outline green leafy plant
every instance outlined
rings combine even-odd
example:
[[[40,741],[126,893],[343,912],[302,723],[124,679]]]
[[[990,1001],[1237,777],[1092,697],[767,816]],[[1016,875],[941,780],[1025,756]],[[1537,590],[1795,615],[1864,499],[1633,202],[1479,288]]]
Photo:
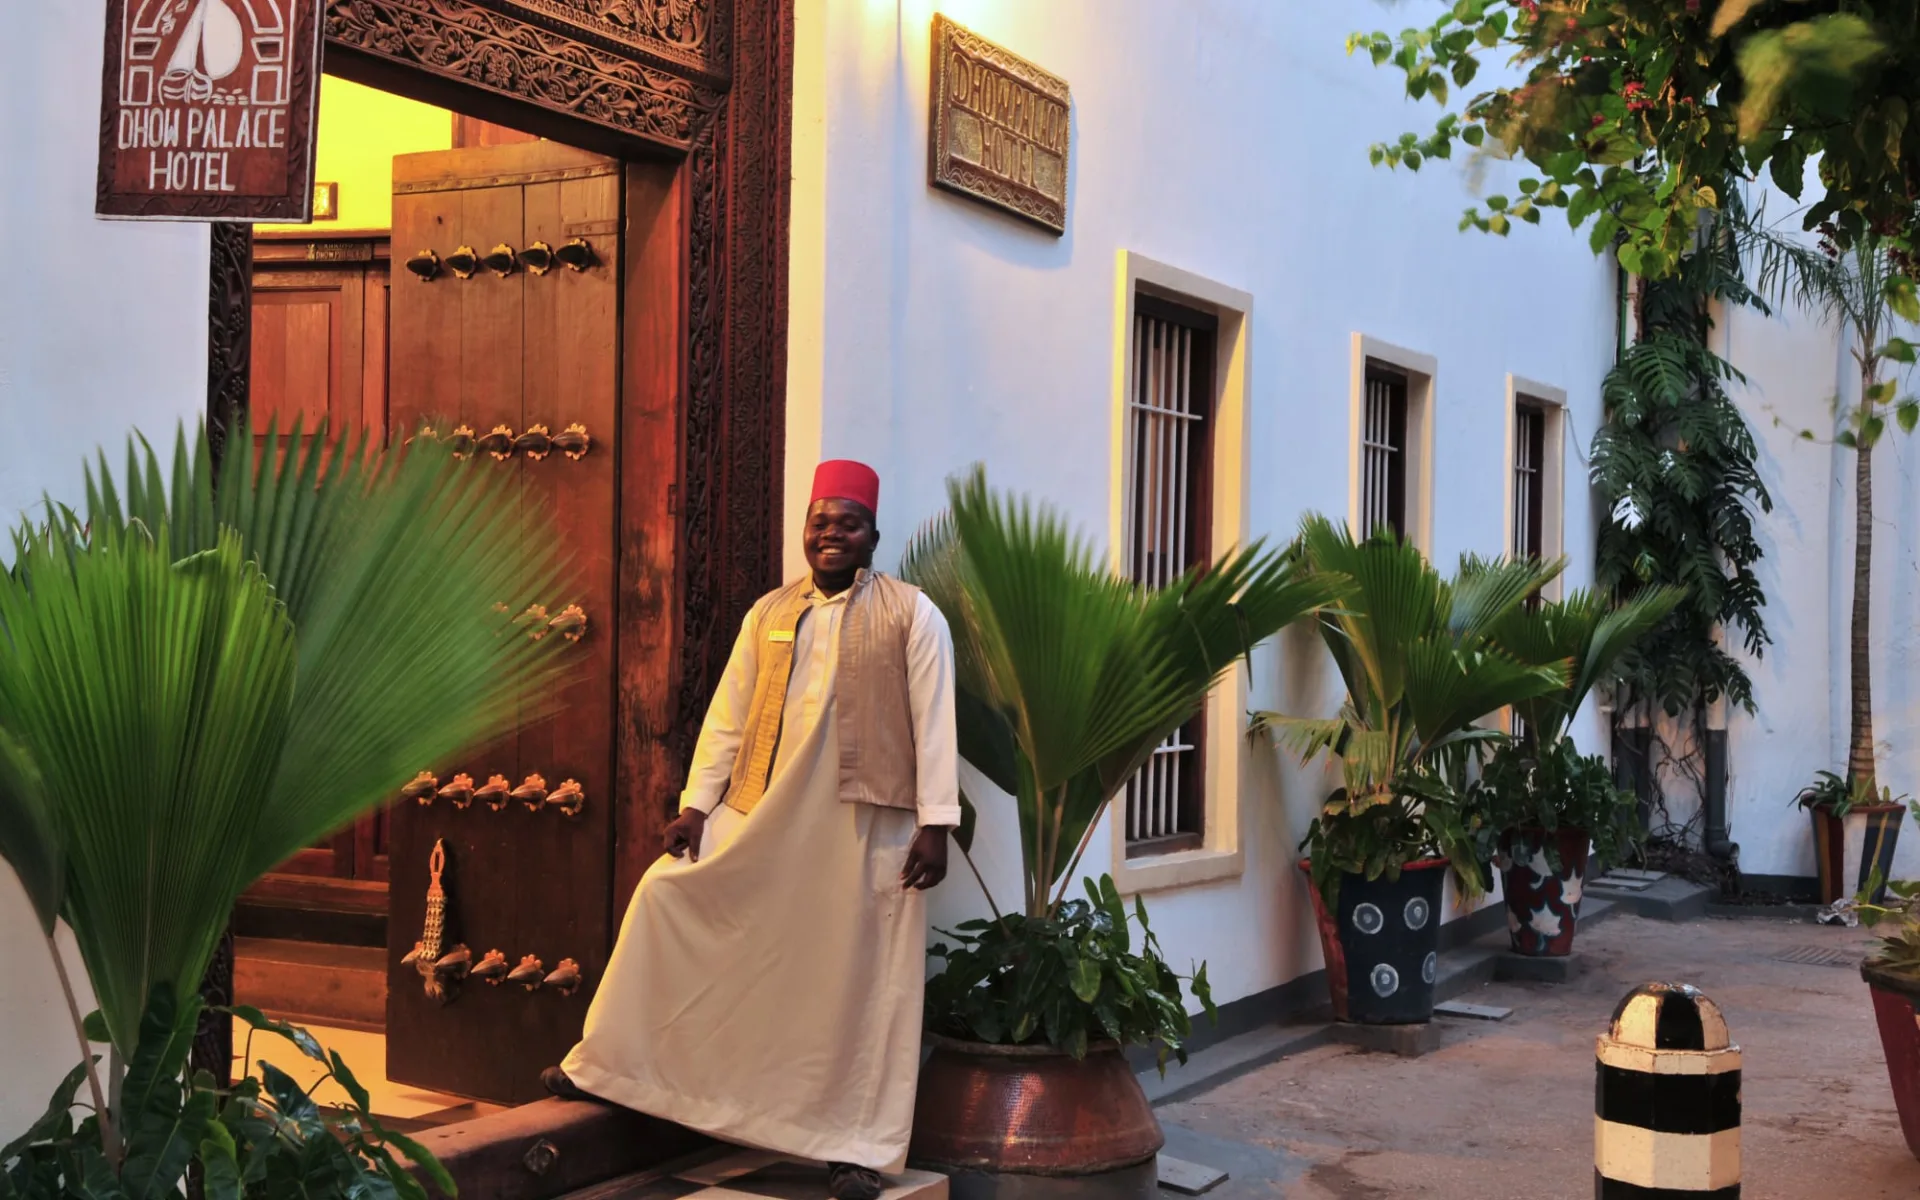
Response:
[[[1343,873],[1395,877],[1408,862],[1437,855],[1454,862],[1457,880],[1470,895],[1481,888],[1474,837],[1479,820],[1459,794],[1469,751],[1505,736],[1475,724],[1489,713],[1566,688],[1568,665],[1523,663],[1496,643],[1493,630],[1562,569],[1558,562],[1468,562],[1455,580],[1443,580],[1414,546],[1384,533],[1363,542],[1322,516],[1305,521],[1296,547],[1313,572],[1353,581],[1347,599],[1321,608],[1318,628],[1347,688],[1347,699],[1335,718],[1307,718],[1256,712],[1252,732],[1272,731],[1307,762],[1326,753],[1341,763],[1344,785],[1329,796],[1302,844],[1309,848],[1313,881],[1331,907]]]
[[[409,1167],[415,1168],[447,1198],[458,1195],[454,1182],[430,1151],[385,1125],[371,1112],[369,1095],[336,1052],[325,1050],[306,1030],[268,1019],[249,1005],[226,1010],[250,1025],[244,1058],[251,1063],[254,1032],[278,1036],[324,1069],[318,1081],[305,1089],[269,1061],[258,1061],[258,1072],[222,1089],[206,1071],[187,1072],[188,1052],[203,1006],[198,996],[181,1006],[167,985],[160,984],[144,1012],[138,1041],[126,1075],[125,1155],[116,1163],[103,1152],[97,1112],[76,1121],[72,1109],[88,1066],[79,1064],[57,1088],[44,1115],[0,1152],[0,1194],[39,1200],[170,1200],[179,1195],[193,1165],[206,1200],[279,1200],[284,1197],[340,1196],[358,1200],[428,1200],[427,1188]],[[322,1108],[312,1097],[327,1082],[337,1083],[349,1100],[345,1109]],[[96,1032],[105,1037],[105,1024],[95,1012]]]
[[[103,458],[88,474],[86,506],[78,513],[48,501],[48,521],[15,530],[12,569],[0,575],[0,851],[22,880],[64,985],[68,980],[51,936],[58,918],[71,925],[112,1048],[107,1089],[93,1070],[72,987],[65,986],[104,1161],[118,1171],[129,1162],[122,1134],[143,1118],[128,1066],[141,1049],[142,1017],[155,993],[195,994],[239,892],[263,872],[389,797],[413,773],[516,726],[557,668],[552,642],[518,636],[510,617],[557,585],[557,555],[506,477],[455,459],[429,439],[403,450],[354,440],[270,436],[256,465],[249,431],[239,428],[216,478],[205,438],[177,437],[170,473],[145,443],[131,444],[120,480]]]
[[[1163,742],[1199,713],[1212,685],[1258,642],[1342,593],[1345,582],[1329,574],[1309,574],[1291,557],[1254,547],[1234,551],[1162,588],[1145,588],[1116,576],[1053,510],[995,494],[978,470],[949,484],[950,510],[914,539],[904,558],[901,575],[925,590],[952,626],[955,653],[958,737],[961,754],[1011,801],[1022,849],[1024,904],[1008,912],[980,881],[994,915],[993,935],[957,930],[942,957],[954,980],[929,987],[928,1024],[935,1029],[966,1029],[987,1040],[1040,1040],[1069,1051],[1085,1044],[1073,1031],[1104,1028],[1094,1001],[1080,999],[1067,973],[1044,971],[1021,955],[1044,956],[1064,940],[1111,952],[1117,929],[1096,935],[1112,882],[1103,878],[1098,909],[1066,916],[1067,892],[1105,810]],[[1180,1008],[1179,990],[1150,940],[1115,983],[1150,982],[1152,996],[1128,996],[1129,1003]],[[1160,1039],[1182,1036],[1180,1026],[1115,1019],[1122,1034]],[[975,1021],[1011,994],[1034,1020]],[[967,819],[956,839],[968,862],[978,810],[962,796]]]
[[[1094,1041],[1155,1046],[1162,1071],[1170,1055],[1185,1063],[1184,1042],[1191,1032],[1191,1018],[1180,1001],[1183,981],[1211,1019],[1216,1013],[1203,964],[1185,981],[1165,963],[1142,902],[1136,897],[1130,914],[1110,876],[1085,881],[1086,899],[1067,900],[1045,917],[1014,914],[962,923],[929,950],[946,968],[928,982],[927,1007],[939,1019],[932,1032],[950,1037],[992,1043],[1022,1044],[1039,1038],[1080,1058]],[[1139,950],[1134,949],[1129,919],[1139,927]]]
[[[1582,756],[1571,738],[1560,737],[1541,746],[1516,740],[1500,745],[1484,764],[1479,780],[1474,784],[1472,804],[1483,814],[1484,827],[1497,834],[1525,830],[1578,830],[1588,835],[1603,871],[1628,860],[1646,838],[1634,793],[1615,786],[1611,768],[1602,755]],[[1556,841],[1550,838],[1542,842],[1553,870],[1563,870]]]
[[[1759,304],[1743,277],[1734,228],[1725,225],[1712,231],[1669,279],[1643,281],[1635,297],[1638,334],[1601,385],[1605,418],[1593,441],[1590,471],[1601,521],[1595,557],[1595,589],[1620,605],[1659,588],[1683,587],[1685,594],[1671,612],[1617,659],[1616,712],[1647,705],[1678,719],[1723,698],[1751,710],[1753,689],[1745,669],[1722,642],[1737,639],[1748,657],[1761,658],[1769,641],[1763,615],[1765,596],[1755,569],[1763,553],[1753,529],[1753,510],[1771,511],[1771,500],[1757,468],[1757,449],[1747,422],[1725,389],[1728,382],[1744,378],[1708,346],[1711,304]]]
[[[1920,124],[1907,119],[1920,101],[1920,7],[1915,0],[1459,0],[1425,28],[1352,34],[1347,48],[1402,71],[1407,94],[1448,108],[1430,135],[1408,134],[1370,149],[1374,163],[1418,169],[1425,159],[1450,157],[1456,144],[1528,162],[1538,174],[1520,180],[1514,196],[1492,195],[1465,212],[1461,226],[1501,234],[1559,208],[1574,229],[1588,224],[1595,252],[1614,246],[1627,270],[1650,277],[1670,275],[1693,249],[1699,215],[1726,207],[1736,183],[1766,170],[1786,194],[1801,197],[1807,163],[1818,162],[1819,189],[1806,210],[1807,228],[1828,224],[1843,246],[1871,232],[1909,234],[1920,189]],[[1467,88],[1493,53],[1526,69],[1525,80],[1474,94],[1456,109],[1449,108],[1451,87]]]
[[[1595,688],[1612,680],[1619,661],[1641,640],[1668,618],[1686,596],[1684,588],[1648,588],[1617,606],[1602,592],[1579,589],[1566,598],[1513,609],[1492,627],[1492,641],[1521,661],[1538,665],[1569,664],[1566,686],[1514,704],[1524,735],[1496,746],[1472,792],[1470,804],[1482,814],[1485,828],[1496,836],[1523,829],[1587,831],[1604,867],[1625,861],[1644,839],[1645,831],[1634,795],[1615,787],[1609,766],[1601,756],[1582,756],[1567,733],[1569,723]],[[1556,846],[1550,839],[1546,847],[1554,870],[1561,869]],[[1479,563],[1469,562],[1467,570],[1481,569]]]
[[[1876,787],[1864,781],[1848,779],[1829,771],[1816,771],[1816,781],[1796,795],[1793,803],[1804,811],[1824,811],[1837,819],[1844,819],[1854,808],[1879,805],[1894,805],[1908,802],[1906,796],[1895,796],[1889,787]]]
[[[1920,880],[1888,881],[1877,871],[1849,906],[1865,926],[1879,930],[1879,941],[1875,951],[1867,960],[1867,964],[1920,982]],[[1914,822],[1920,823],[1920,803],[1909,803]],[[1886,899],[1877,903],[1872,899],[1885,885]]]

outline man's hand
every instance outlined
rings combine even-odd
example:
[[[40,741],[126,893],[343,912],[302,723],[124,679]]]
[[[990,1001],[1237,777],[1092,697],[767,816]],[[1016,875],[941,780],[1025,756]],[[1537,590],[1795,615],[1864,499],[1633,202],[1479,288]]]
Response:
[[[687,808],[666,827],[663,834],[663,851],[674,858],[690,855],[690,861],[697,862],[707,814],[695,808]]]
[[[947,874],[948,844],[948,829],[943,826],[929,826],[919,829],[909,850],[901,878],[904,887],[915,890],[927,890],[939,884]]]

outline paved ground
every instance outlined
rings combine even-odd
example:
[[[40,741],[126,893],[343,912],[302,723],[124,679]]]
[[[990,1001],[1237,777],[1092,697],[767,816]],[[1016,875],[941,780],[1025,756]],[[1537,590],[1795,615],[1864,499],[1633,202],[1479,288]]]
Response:
[[[1695,983],[1720,1004],[1744,1053],[1743,1195],[1750,1200],[1871,1200],[1920,1197],[1920,1167],[1902,1141],[1865,986],[1854,968],[1772,962],[1773,955],[1812,945],[1863,953],[1870,934],[1807,924],[1716,919],[1676,925],[1619,915],[1581,936],[1580,955],[1590,970],[1566,985],[1491,984],[1459,998],[1516,1010],[1504,1023],[1448,1022],[1444,1048],[1421,1060],[1403,1060],[1330,1046],[1293,1056],[1161,1111],[1172,1155],[1227,1168],[1235,1177],[1208,1200],[1272,1197],[1301,1200],[1419,1197],[1423,1200],[1567,1200],[1592,1194],[1593,1049],[1616,1001],[1633,986],[1654,979]]]

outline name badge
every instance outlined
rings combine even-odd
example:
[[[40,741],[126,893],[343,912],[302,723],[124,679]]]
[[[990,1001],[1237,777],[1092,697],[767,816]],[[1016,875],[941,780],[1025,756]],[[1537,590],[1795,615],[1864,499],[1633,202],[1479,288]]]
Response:
[[[768,641],[775,643],[792,643],[795,639],[795,631],[791,630],[775,629],[769,632]]]

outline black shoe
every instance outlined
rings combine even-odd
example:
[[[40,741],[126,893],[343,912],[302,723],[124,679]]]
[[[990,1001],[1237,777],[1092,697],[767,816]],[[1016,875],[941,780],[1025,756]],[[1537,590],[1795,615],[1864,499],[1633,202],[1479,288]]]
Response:
[[[555,1097],[572,1100],[587,1100],[592,1099],[591,1095],[579,1088],[558,1065],[544,1069],[541,1073],[540,1081],[547,1092]]]
[[[844,1163],[829,1164],[829,1192],[832,1200],[878,1200],[884,1189],[883,1181],[875,1171],[866,1168]]]

